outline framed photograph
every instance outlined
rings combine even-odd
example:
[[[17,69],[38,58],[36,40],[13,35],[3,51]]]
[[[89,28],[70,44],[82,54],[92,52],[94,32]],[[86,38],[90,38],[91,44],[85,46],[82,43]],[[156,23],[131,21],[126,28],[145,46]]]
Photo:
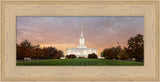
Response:
[[[88,82],[95,81],[97,82],[108,81],[143,82],[147,81],[151,82],[153,81],[160,82],[159,71],[159,0],[155,1],[147,0],[148,1],[140,0],[135,1],[127,0],[116,1],[104,0],[94,0],[96,1],[82,0],[75,1],[73,0],[65,1],[47,0],[49,1],[37,0],[33,1],[21,0],[22,1],[14,0],[13,1],[3,0],[1,3],[1,54],[0,61],[1,65],[0,76],[0,82],[9,82],[13,81],[18,82],[32,82],[37,81],[46,82],[69,81]]]

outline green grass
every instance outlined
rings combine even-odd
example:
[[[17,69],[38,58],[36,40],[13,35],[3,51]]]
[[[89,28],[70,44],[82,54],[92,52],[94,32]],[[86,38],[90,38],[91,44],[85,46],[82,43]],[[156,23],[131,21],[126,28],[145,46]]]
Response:
[[[145,64],[142,62],[136,62],[126,61],[114,60],[98,59],[66,59],[62,60],[58,59],[51,59],[47,60],[39,60],[35,61],[21,62],[17,62],[17,66],[142,66]]]

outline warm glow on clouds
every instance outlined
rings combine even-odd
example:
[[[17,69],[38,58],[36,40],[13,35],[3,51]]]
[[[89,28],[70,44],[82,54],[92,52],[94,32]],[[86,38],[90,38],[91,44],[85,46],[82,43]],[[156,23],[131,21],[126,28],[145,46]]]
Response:
[[[51,46],[55,47],[60,50],[61,50],[65,53],[67,48],[75,48],[78,46],[80,34],[81,24],[83,24],[85,43],[86,44],[88,48],[94,48],[98,49],[98,54],[103,51],[103,49],[115,46],[117,46],[117,42],[119,42],[122,47],[128,46],[127,45],[127,41],[130,37],[140,33],[140,34],[144,34],[144,17],[17,17],[17,42],[18,44],[22,41],[26,39],[30,41],[34,45],[38,44],[42,47],[46,47]]]

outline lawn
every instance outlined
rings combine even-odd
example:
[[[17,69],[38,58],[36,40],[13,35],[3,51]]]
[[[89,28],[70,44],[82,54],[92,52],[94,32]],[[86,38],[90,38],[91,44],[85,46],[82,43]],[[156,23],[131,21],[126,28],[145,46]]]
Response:
[[[114,60],[98,59],[66,59],[62,60],[58,59],[50,59],[48,60],[41,60],[31,61],[33,60],[26,62],[17,62],[17,66],[143,66],[144,64],[143,62],[139,62],[127,61]]]

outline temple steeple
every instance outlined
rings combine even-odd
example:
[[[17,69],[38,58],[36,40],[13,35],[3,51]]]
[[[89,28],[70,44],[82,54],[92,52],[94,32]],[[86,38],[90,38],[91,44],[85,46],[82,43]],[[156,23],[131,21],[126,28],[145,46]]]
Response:
[[[83,32],[83,25],[82,25],[80,26],[79,27],[79,46],[78,44],[77,48],[74,48],[66,49],[66,53],[67,55],[74,54],[78,57],[83,57],[88,58],[88,54],[92,54],[93,53],[97,54],[97,49],[89,48],[88,49],[86,45],[85,47],[85,41],[84,37],[85,29]]]
[[[78,48],[86,48],[85,43],[85,41],[83,33],[83,25],[81,23],[81,37],[79,39],[79,44]]]

